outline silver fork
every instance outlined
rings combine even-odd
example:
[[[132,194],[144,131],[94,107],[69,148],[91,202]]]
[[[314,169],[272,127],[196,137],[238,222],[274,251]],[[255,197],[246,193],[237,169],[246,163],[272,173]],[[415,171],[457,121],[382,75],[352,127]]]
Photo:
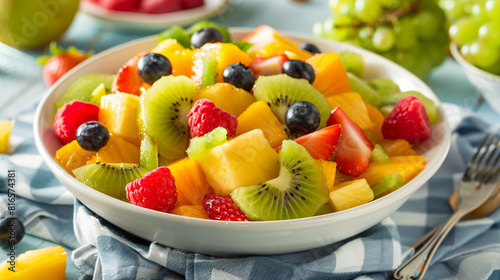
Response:
[[[465,169],[459,188],[460,202],[457,210],[447,221],[429,240],[415,255],[397,269],[393,274],[393,278],[398,280],[402,279],[407,280],[422,279],[427,270],[434,255],[440,244],[451,229],[461,218],[481,205],[491,195],[499,181],[499,172],[500,168],[498,164],[500,160],[500,152],[497,152],[500,145],[500,136],[487,134]]]

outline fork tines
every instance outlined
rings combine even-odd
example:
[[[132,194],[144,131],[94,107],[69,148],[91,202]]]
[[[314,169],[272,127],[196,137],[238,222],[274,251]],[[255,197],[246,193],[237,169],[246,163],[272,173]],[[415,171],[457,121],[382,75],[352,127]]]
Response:
[[[500,136],[496,134],[487,134],[470,161],[469,162],[466,169],[464,173],[463,180],[466,181],[474,180],[485,183],[489,181],[491,177],[498,173],[500,169],[498,165],[500,158],[499,145],[500,147]]]

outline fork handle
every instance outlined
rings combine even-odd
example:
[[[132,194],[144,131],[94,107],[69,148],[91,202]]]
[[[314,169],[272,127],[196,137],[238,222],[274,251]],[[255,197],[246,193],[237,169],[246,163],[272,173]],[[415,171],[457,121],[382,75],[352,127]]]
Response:
[[[461,211],[457,211],[449,218],[443,226],[439,227],[439,230],[435,233],[432,236],[426,244],[419,250],[406,262],[397,269],[394,273],[392,279],[401,280],[411,280],[415,279],[418,280],[422,279],[429,266],[432,259],[438,247],[454,225],[467,213]],[[414,276],[416,271],[420,272],[417,277]]]

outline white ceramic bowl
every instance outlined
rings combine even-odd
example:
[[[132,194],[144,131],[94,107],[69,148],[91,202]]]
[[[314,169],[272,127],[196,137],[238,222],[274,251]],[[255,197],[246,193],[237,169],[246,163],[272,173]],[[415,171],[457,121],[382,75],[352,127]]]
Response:
[[[435,173],[442,163],[448,151],[450,142],[450,129],[438,98],[421,80],[400,66],[376,54],[345,44],[294,33],[284,33],[298,41],[314,43],[322,50],[337,52],[348,50],[363,54],[366,64],[366,78],[384,77],[393,79],[404,90],[417,90],[433,100],[437,106],[440,117],[433,127],[431,138],[417,147],[418,151],[425,157],[427,164],[423,172],[407,184],[395,192],[361,206],[335,213],[314,217],[292,220],[261,222],[229,222],[198,219],[174,215],[150,210],[126,203],[103,194],[79,182],[67,173],[54,161],[53,156],[60,145],[51,127],[54,115],[53,105],[67,87],[81,75],[89,73],[116,73],[120,66],[137,53],[151,49],[156,43],[156,38],[149,37],[124,44],[98,54],[70,71],[49,90],[37,108],[34,128],[36,145],[42,157],[55,176],[67,188],[85,205],[100,216],[121,228],[142,238],[176,248],[201,253],[218,255],[274,254],[292,252],[324,246],[353,236],[373,226],[394,212]],[[235,41],[251,30],[234,28],[230,31]]]
[[[451,53],[453,57],[462,67],[469,81],[480,91],[482,95],[485,99],[496,112],[500,113],[500,76],[487,72],[478,68],[465,60],[460,53],[457,45],[453,41],[450,45]]]

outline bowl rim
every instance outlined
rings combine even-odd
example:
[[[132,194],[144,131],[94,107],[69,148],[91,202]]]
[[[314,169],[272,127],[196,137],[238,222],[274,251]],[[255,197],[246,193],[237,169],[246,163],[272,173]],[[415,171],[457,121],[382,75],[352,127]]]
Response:
[[[492,73],[490,73],[479,68],[467,61],[465,59],[460,53],[458,49],[460,47],[454,42],[450,42],[450,51],[454,59],[464,68],[468,71],[470,71],[477,75],[484,76],[495,81],[500,82],[500,76]]]
[[[42,130],[43,122],[42,117],[44,107],[48,106],[47,101],[63,81],[88,64],[119,50],[148,42],[157,39],[155,35],[137,39],[112,47],[97,54],[73,68],[54,84],[45,94],[38,105],[35,113],[34,126],[34,137],[36,146],[43,160],[58,179],[63,180],[66,184],[62,183],[68,190],[67,183],[73,187],[84,188],[86,193],[98,200],[97,202],[105,204],[120,211],[131,211],[137,214],[150,216],[159,219],[166,219],[174,223],[183,224],[187,222],[209,227],[227,227],[248,230],[255,230],[286,227],[288,229],[300,228],[312,224],[322,224],[345,220],[362,215],[371,213],[374,209],[382,208],[383,204],[389,204],[393,201],[410,195],[427,182],[437,171],[444,161],[449,150],[451,134],[449,124],[441,104],[435,93],[421,80],[413,74],[401,66],[379,55],[358,47],[352,46],[348,44],[315,37],[311,35],[295,32],[277,31],[293,39],[312,41],[320,40],[324,43],[355,50],[365,56],[376,56],[380,58],[408,76],[426,91],[432,94],[440,116],[440,122],[444,131],[441,146],[432,164],[427,164],[424,170],[409,182],[396,191],[362,205],[341,211],[317,216],[289,220],[267,221],[253,221],[249,223],[244,223],[232,221],[219,221],[194,218],[156,211],[134,205],[103,194],[80,182],[70,175],[57,163],[44,146],[42,138]],[[237,27],[230,29],[231,35],[238,34],[246,34],[254,28]]]

